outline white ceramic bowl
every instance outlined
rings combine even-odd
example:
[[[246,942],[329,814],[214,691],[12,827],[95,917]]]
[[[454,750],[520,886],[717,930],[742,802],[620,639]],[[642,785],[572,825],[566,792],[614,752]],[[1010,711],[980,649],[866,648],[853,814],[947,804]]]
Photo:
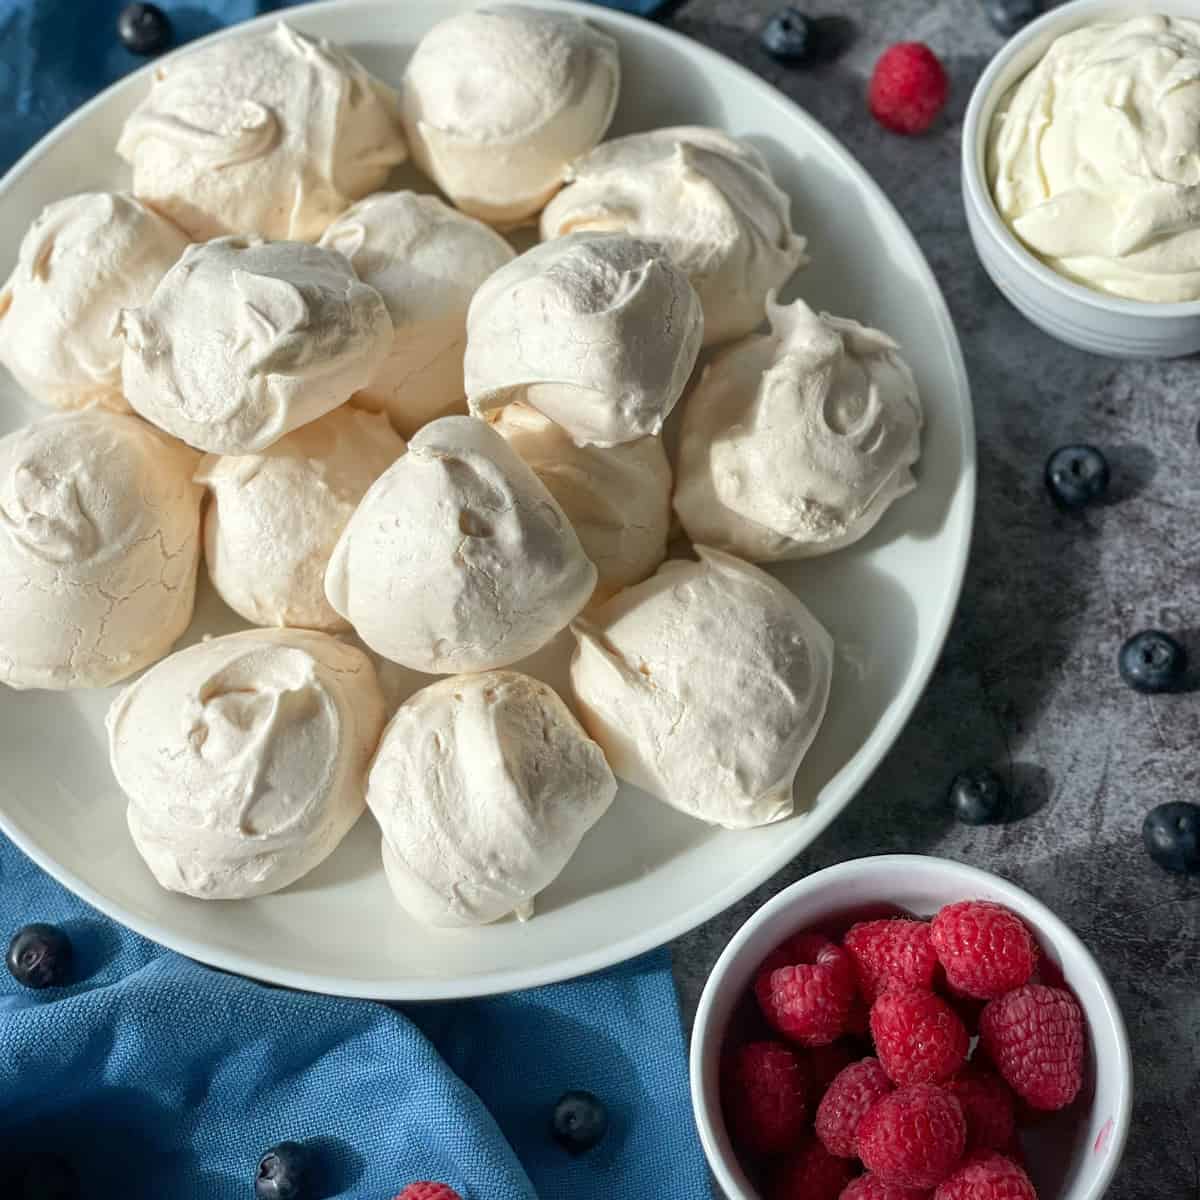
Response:
[[[962,135],[962,188],[969,230],[985,270],[1009,301],[1035,324],[1060,341],[1094,353],[1123,358],[1170,358],[1200,352],[1200,302],[1157,304],[1108,296],[1065,279],[1031,254],[1004,223],[993,202],[986,174],[986,152],[989,127],[995,110],[1009,89],[1035,65],[1052,41],[1065,32],[1099,20],[1136,15],[1150,10],[1168,15],[1200,18],[1199,0],[1155,0],[1149,7],[1120,0],[1076,0],[1053,9],[1021,31],[1001,48],[978,80],[967,108]]]
[[[987,899],[1003,904],[1019,915],[1032,929],[1047,960],[1058,967],[1083,1008],[1088,1032],[1083,1099],[1023,1134],[1024,1147],[1040,1200],[1100,1200],[1121,1158],[1130,1125],[1132,1102],[1132,1068],[1126,1029],[1114,996],[1096,960],[1071,930],[1037,899],[997,876],[950,860],[924,856],[889,855],[851,861],[817,872],[786,889],[757,911],[733,937],[714,967],[700,999],[692,1036],[690,1067],[694,1115],[711,1169],[728,1200],[759,1200],[759,1196],[739,1164],[722,1118],[719,1082],[721,1051],[732,1015],[750,987],[757,968],[767,954],[791,934],[874,905],[893,905],[919,916],[931,916],[945,904],[967,899]]]

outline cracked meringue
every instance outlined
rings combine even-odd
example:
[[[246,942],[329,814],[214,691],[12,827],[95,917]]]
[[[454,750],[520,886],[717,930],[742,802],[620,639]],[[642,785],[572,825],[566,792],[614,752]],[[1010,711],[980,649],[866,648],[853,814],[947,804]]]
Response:
[[[486,670],[515,662],[543,646],[581,610],[595,587],[597,573],[557,501],[504,439],[481,420],[450,415],[425,426],[411,441],[407,452],[371,486],[337,543],[326,574],[326,594],[334,610],[348,620],[365,643],[381,655],[404,666],[430,673]]]
[[[161,278],[189,245],[182,231],[127,194],[100,192],[75,195],[47,206],[32,224],[21,242],[16,266],[0,292],[0,360],[29,394],[48,405],[66,409],[79,408],[98,401],[121,412],[129,408],[121,394],[121,342],[112,325],[121,308],[146,302]]]
[[[866,535],[893,501],[916,487],[911,468],[919,457],[922,411],[916,383],[895,342],[882,333],[846,319],[816,314],[800,300],[787,307],[775,305],[773,296],[768,299],[771,335],[752,337],[729,348],[708,367],[685,403],[677,465],[674,507],[689,538],[758,562],[817,556],[846,546]]]
[[[364,653],[322,633],[298,630],[251,630],[204,641],[168,657],[122,693],[109,710],[107,721],[111,767],[128,801],[127,824],[137,849],[161,887],[201,899],[238,899],[278,891],[312,870],[334,850],[365,810],[365,772],[386,720],[385,704],[370,660]]]
[[[511,246],[488,226],[454,210],[435,197],[411,192],[379,193],[355,204],[326,230],[319,245],[341,252],[351,263],[361,281],[380,291],[396,330],[389,355],[367,386],[354,395],[354,404],[376,411],[386,411],[397,430],[408,437],[429,421],[453,411],[466,412],[463,361],[466,339],[466,315],[472,296],[485,279],[516,256]]]
[[[263,450],[287,433],[338,407],[374,376],[392,344],[392,323],[380,294],[358,280],[346,258],[333,251],[297,242],[266,242],[257,238],[227,237],[191,247],[161,281],[146,305],[121,312],[118,326],[125,343],[122,368],[126,396],[133,409],[163,429],[200,450],[223,454],[247,454]]]
[[[514,401],[524,401],[563,427],[578,445],[611,446],[657,433],[684,389],[704,336],[699,300],[684,274],[654,245],[616,233],[579,233],[539,244],[493,274],[477,291],[469,310],[465,376],[469,408],[477,416]]]
[[[312,40],[280,22],[269,31],[222,39],[157,66],[150,91],[126,121],[116,151],[133,169],[133,192],[200,241],[228,234],[257,234],[274,239],[314,240],[350,203],[381,187],[393,166],[407,158],[397,95],[346,53],[324,40]]]
[[[698,294],[704,315],[704,341],[707,346],[748,334],[763,322],[766,292],[779,288],[805,262],[806,239],[792,232],[789,196],[774,183],[767,163],[753,146],[711,128],[682,126],[629,135],[603,144],[568,166],[566,185],[541,214],[541,237],[546,240],[581,231],[617,231],[658,243],[689,279]]]
[[[91,409],[47,416],[0,439],[0,681],[14,688],[60,689],[107,686],[162,658],[191,621],[199,557],[201,489],[191,481],[198,457],[192,451],[131,415]]]
[[[367,801],[383,832],[383,860],[389,884],[399,904],[414,918],[434,926],[484,925],[513,913],[524,919],[532,915],[534,898],[559,875],[585,835],[609,807],[618,786],[600,748],[589,739],[562,699],[546,684],[514,671],[497,671],[439,680],[414,694],[400,707],[385,731],[369,773]]]
[[[212,493],[205,519],[205,557],[211,582],[223,600],[245,619],[257,625],[303,627],[336,632],[350,627],[329,605],[324,592],[324,573],[337,540],[369,486],[404,452],[405,443],[384,417],[345,406],[285,436],[259,455],[205,456],[194,478]]]
[[[652,578],[629,589],[572,628],[578,642],[571,664],[571,679],[584,727],[603,749],[615,773],[690,816],[733,830],[767,824],[791,815],[793,781],[823,719],[831,682],[833,646],[830,636],[792,592],[762,570],[723,553],[697,545],[700,562],[669,560]]]
[[[407,67],[401,92],[404,124],[414,161],[460,209],[501,228],[512,227],[534,217],[561,185],[566,164],[594,147],[602,138],[615,112],[620,80],[617,42],[611,37],[573,15],[514,5],[502,5],[463,13],[438,23],[419,43]]]
[[[672,474],[660,437],[648,437],[613,447],[577,447],[562,428],[537,411],[523,404],[511,404],[489,417],[489,421],[531,468],[562,507],[599,576],[591,603],[602,603],[623,588],[647,578],[665,558],[670,527]]]

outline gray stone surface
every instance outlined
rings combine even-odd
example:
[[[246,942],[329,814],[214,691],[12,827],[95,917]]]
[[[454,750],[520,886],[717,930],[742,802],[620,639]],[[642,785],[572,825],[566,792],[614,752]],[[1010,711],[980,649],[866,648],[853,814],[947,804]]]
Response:
[[[775,0],[688,0],[666,23],[751,67],[832,129],[883,186],[919,239],[948,298],[968,362],[979,430],[980,482],[977,529],[961,608],[939,669],[906,732],[862,795],[811,849],[744,902],[676,943],[673,961],[688,1025],[707,973],[733,932],[766,899],[797,878],[838,861],[885,851],[932,853],[970,862],[1008,877],[1049,904],[1093,949],[1114,985],[1133,1037],[1137,1097],[1132,1139],[1111,1196],[1119,1200],[1178,1200],[1200,1197],[1200,883],[1157,870],[1141,851],[1140,828],[1145,811],[1162,800],[1197,799],[1200,704],[1196,694],[1143,698],[1122,687],[1114,665],[1120,641],[1140,628],[1157,625],[1182,635],[1200,665],[1200,461],[1198,364],[1114,362],[1067,349],[1033,328],[1001,298],[976,261],[960,206],[958,166],[961,118],[973,82],[1002,39],[987,26],[979,0],[796,0],[806,12],[843,14],[856,25],[856,42],[838,62],[816,69],[783,68],[758,49],[757,32]],[[913,38],[927,41],[944,60],[954,83],[948,116],[924,139],[902,139],[881,131],[866,113],[863,97],[870,68],[887,44]],[[1049,503],[1040,480],[1044,461],[1056,445],[1091,440],[1108,452],[1115,471],[1113,502],[1082,517],[1060,516]],[[1008,773],[1031,815],[1004,827],[976,830],[954,825],[944,810],[945,787],[957,768],[987,762]]]

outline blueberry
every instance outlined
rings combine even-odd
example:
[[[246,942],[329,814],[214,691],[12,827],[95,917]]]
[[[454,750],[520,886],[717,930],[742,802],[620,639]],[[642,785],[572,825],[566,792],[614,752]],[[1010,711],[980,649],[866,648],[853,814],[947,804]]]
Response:
[[[78,1174],[70,1163],[59,1155],[51,1153],[36,1153],[28,1156],[19,1165],[14,1200],[78,1200],[82,1193]]]
[[[255,1180],[255,1200],[306,1200],[313,1195],[313,1166],[311,1153],[304,1145],[291,1141],[285,1141],[268,1150],[259,1162]]]
[[[1005,35],[1012,35],[1042,14],[1044,10],[1043,0],[984,0],[984,9],[989,20],[996,30]]]
[[[169,19],[164,11],[153,3],[131,3],[120,11],[117,23],[118,36],[126,49],[135,54],[148,56],[160,53],[168,46],[172,38],[172,31]]]
[[[794,6],[786,6],[770,17],[762,31],[761,42],[763,49],[774,58],[787,63],[800,63],[809,60],[813,47],[813,31],[809,19]]]
[[[1200,873],[1200,806],[1186,802],[1169,802],[1155,807],[1147,815],[1143,824],[1143,841],[1148,854],[1160,866],[1171,871],[1183,873]]]
[[[1137,691],[1145,693],[1160,693],[1175,690],[1182,683],[1187,667],[1187,653],[1185,648],[1167,633],[1157,630],[1146,630],[1132,636],[1122,645],[1118,659],[1119,672],[1125,683]]]
[[[1104,455],[1096,448],[1086,445],[1073,445],[1060,448],[1050,456],[1045,469],[1045,482],[1054,501],[1063,508],[1074,509],[1083,507],[1101,497],[1109,487],[1110,471]]]
[[[605,1107],[592,1093],[581,1090],[573,1090],[565,1093],[555,1105],[552,1122],[552,1135],[555,1141],[570,1154],[579,1155],[591,1150],[604,1138],[608,1127],[608,1117]]]
[[[18,982],[32,989],[41,989],[61,986],[68,981],[72,958],[72,945],[66,933],[59,927],[45,923],[34,923],[20,928],[11,940],[7,954],[7,969]]]
[[[976,826],[1002,821],[1008,810],[1008,793],[1003,781],[995,771],[986,767],[973,767],[960,772],[952,781],[949,793],[949,804],[958,820],[967,825]]]

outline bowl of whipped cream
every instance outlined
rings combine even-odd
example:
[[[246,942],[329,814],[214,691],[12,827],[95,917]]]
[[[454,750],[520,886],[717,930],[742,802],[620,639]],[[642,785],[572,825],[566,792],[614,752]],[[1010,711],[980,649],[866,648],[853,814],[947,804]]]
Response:
[[[962,182],[969,228],[980,259],[995,284],[1028,319],[1059,340],[1091,352],[1121,357],[1178,357],[1200,351],[1200,87],[1200,5],[1177,0],[1139,6],[1107,0],[1077,0],[1054,9],[1005,44],[976,84],[965,119],[962,146]]]

